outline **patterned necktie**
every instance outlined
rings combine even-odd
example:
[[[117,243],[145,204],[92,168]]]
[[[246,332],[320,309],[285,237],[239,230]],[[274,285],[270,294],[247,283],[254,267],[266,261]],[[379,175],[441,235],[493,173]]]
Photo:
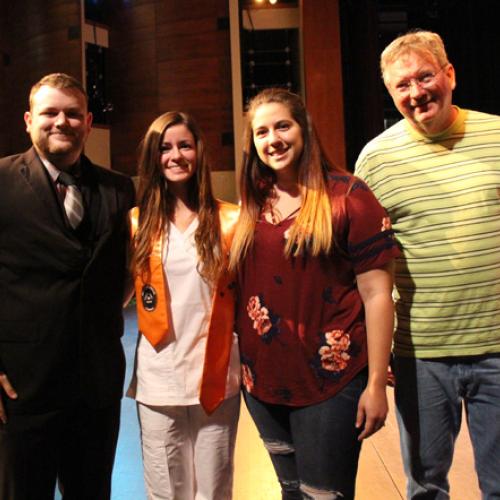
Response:
[[[61,171],[57,177],[57,181],[66,187],[66,190],[64,198],[64,207],[70,226],[75,230],[83,219],[84,211],[82,195],[77,185],[74,177],[66,172]]]

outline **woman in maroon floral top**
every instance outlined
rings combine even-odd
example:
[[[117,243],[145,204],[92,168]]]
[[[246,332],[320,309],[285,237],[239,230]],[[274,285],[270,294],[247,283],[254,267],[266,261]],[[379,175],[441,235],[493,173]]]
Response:
[[[322,152],[301,99],[286,90],[268,88],[253,98],[248,111],[244,162],[241,180],[242,209],[231,252],[231,263],[239,272],[239,300],[236,323],[240,344],[245,400],[271,458],[281,485],[284,499],[319,498],[323,499],[354,498],[354,487],[361,441],[383,427],[387,412],[386,381],[393,326],[391,262],[398,252],[388,216],[365,184],[348,173],[331,167]]]

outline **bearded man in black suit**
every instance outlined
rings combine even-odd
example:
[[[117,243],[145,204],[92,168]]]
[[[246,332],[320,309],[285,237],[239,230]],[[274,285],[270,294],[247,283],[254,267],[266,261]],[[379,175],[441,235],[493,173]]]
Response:
[[[25,113],[25,121],[33,146],[28,152],[0,159],[0,499],[5,500],[42,500],[53,498],[57,479],[65,499],[109,499],[111,476],[118,433],[124,370],[124,356],[120,338],[123,332],[122,303],[126,278],[126,257],[128,241],[127,213],[134,203],[133,184],[128,177],[94,165],[83,154],[83,148],[91,127],[92,119],[85,90],[72,76],[58,73],[44,76],[31,90],[29,111]]]

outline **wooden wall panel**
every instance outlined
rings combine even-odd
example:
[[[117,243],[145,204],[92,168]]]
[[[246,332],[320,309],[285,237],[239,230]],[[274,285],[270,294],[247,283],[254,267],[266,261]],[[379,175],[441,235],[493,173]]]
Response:
[[[316,128],[323,147],[327,155],[333,163],[342,167],[346,166],[345,150],[342,72],[340,39],[339,0],[301,0],[301,5],[303,28],[303,49],[306,103]]]
[[[204,18],[214,18],[228,16],[229,9],[227,0],[184,0],[181,2],[169,0],[158,0],[157,4],[158,8],[157,17],[159,25],[167,24],[175,20],[190,20]]]
[[[226,97],[226,90],[223,84],[219,85],[220,77],[222,70],[219,59],[215,57],[207,57],[203,58],[196,58],[174,62],[170,61],[158,64],[159,94],[162,105],[166,104],[170,107],[180,104],[191,108],[196,107],[203,109],[216,106]]]
[[[227,1],[219,0],[208,2],[190,0],[184,5],[185,9],[173,9],[169,2],[164,2],[158,9],[158,22],[157,26],[159,71],[158,75],[159,87],[159,104],[162,109],[183,109],[193,114],[204,131],[212,164],[215,170],[234,170],[234,147],[232,143],[224,145],[224,138],[232,138],[232,100],[230,62],[230,43],[228,22],[229,10]]]
[[[212,163],[216,170],[233,170],[233,145],[224,143],[232,140],[232,118],[229,28],[224,23],[228,22],[229,8],[226,0],[213,0],[209,2],[198,0],[184,0],[180,9],[179,3],[168,0],[143,0],[128,7],[119,6],[119,15],[112,20],[110,41],[112,92],[114,108],[112,127],[112,167],[128,173],[136,173],[137,147],[151,121],[161,113],[171,110],[180,110],[192,113],[199,123],[205,134]]]
[[[28,0],[17,0],[13,2],[6,0],[0,0],[4,22],[3,30],[5,39],[11,40],[8,49],[9,66],[3,66],[2,87],[6,81],[12,82],[7,103],[7,113],[10,117],[9,126],[2,127],[2,131],[8,138],[0,143],[1,156],[22,151],[30,145],[29,138],[25,132],[23,117],[24,112],[28,107],[28,98],[30,87],[44,75],[53,72],[66,72],[81,80],[81,48],[79,28],[80,24],[80,2],[76,0],[60,0],[52,2],[35,2]]]
[[[175,61],[189,60],[195,58],[219,56],[223,52],[219,49],[224,41],[220,34],[214,31],[215,25],[212,31],[191,32],[193,31],[182,34],[175,33],[159,34],[157,39],[158,45],[158,60],[160,61],[177,60]],[[162,31],[168,30],[169,26],[163,27]],[[176,29],[175,24],[172,28]],[[212,19],[212,24],[215,24]]]
[[[147,128],[158,113],[158,104],[156,34],[155,0],[144,0],[130,3],[118,2],[116,13],[110,21],[110,94],[114,109],[111,124],[111,158],[112,168],[135,176],[137,160],[137,148]]]

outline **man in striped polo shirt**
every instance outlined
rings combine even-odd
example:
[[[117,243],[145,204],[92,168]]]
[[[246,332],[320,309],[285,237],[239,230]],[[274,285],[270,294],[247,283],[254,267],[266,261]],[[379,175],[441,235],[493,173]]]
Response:
[[[384,82],[397,108],[404,118],[367,144],[361,153],[356,166],[356,173],[366,181],[390,215],[396,236],[403,251],[396,268],[397,321],[394,344],[397,406],[402,450],[408,481],[408,499],[449,499],[448,471],[452,463],[454,444],[460,428],[463,403],[466,409],[480,487],[485,500],[500,499],[500,117],[452,106],[452,93],[456,85],[454,68],[449,62],[441,38],[433,32],[419,31],[401,36],[388,45],[381,55],[381,68]]]

